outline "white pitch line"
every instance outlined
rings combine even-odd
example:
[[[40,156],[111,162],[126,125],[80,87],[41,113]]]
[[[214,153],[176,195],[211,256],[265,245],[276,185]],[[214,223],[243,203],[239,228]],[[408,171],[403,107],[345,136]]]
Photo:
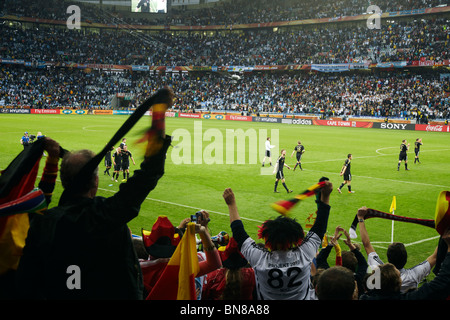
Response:
[[[392,148],[399,148],[397,147],[387,147],[385,148],[379,148],[374,151],[378,154],[377,155],[365,156],[353,157],[353,159],[357,159],[370,158],[385,156],[394,156],[398,155],[398,153],[390,154],[385,154],[378,151],[380,150]],[[310,161],[302,162],[302,164],[322,163],[323,162],[343,161],[343,157],[338,159],[331,159],[314,161]],[[446,151],[450,150],[450,149],[440,149],[436,150],[422,150],[420,151],[421,153],[432,152]]]
[[[94,127],[94,128],[97,127],[107,127],[110,125],[89,125],[91,126],[86,126],[82,127],[82,130],[93,132],[101,132],[106,130],[100,130],[88,129]]]
[[[450,188],[450,186],[431,184],[419,182],[409,181],[391,179],[385,178],[373,177],[357,175],[352,174],[352,177],[359,177],[363,178],[380,180],[393,182],[420,185],[435,187],[444,188]],[[306,169],[302,169],[305,171],[317,172],[321,173],[332,174],[338,175],[337,174],[336,172],[331,172],[318,170]]]
[[[146,200],[154,201],[168,204],[178,206],[192,209],[199,210],[199,207],[195,207],[177,203],[163,200],[146,197]],[[224,213],[216,211],[205,209],[204,210],[210,213],[214,213],[225,216],[229,216],[229,214]],[[256,220],[244,217],[241,216],[241,219],[262,223],[263,221]],[[108,192],[112,192],[116,193],[117,191],[118,190],[113,190],[101,188],[97,188],[100,190],[106,191]]]
[[[425,239],[424,239],[414,242],[407,244],[405,244],[405,246],[409,246],[418,244],[429,241],[434,240],[440,238],[440,236],[436,236],[434,237],[429,238]]]
[[[411,246],[426,242],[438,239],[441,236],[438,236],[440,235],[425,239],[409,243],[404,243],[405,247]],[[371,243],[374,248],[379,248],[387,250],[388,248],[381,245],[382,244],[391,244],[391,242],[377,241],[371,242]],[[357,242],[358,244],[358,240],[353,242]]]
[[[385,148],[380,148],[374,151],[380,155],[387,155],[385,154],[384,154],[378,151],[381,150],[388,149],[399,148],[397,147],[383,147]]]
[[[381,150],[395,148],[399,148],[397,147],[388,147],[384,148],[380,148],[374,151],[377,153],[381,156],[392,155],[397,155],[395,154],[385,154],[378,151]],[[436,150],[422,150],[420,151],[421,153],[426,152],[424,153],[429,152],[433,152],[446,151],[450,150],[450,149],[438,149]]]

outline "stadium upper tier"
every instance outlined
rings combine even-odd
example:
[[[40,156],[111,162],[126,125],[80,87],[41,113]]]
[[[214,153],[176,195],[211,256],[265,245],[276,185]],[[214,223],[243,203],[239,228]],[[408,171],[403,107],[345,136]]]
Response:
[[[35,0],[5,0],[3,6],[0,10],[4,15],[15,15],[42,19],[61,20],[66,20],[68,16],[66,10],[69,5],[77,4],[82,10],[81,20],[86,22],[93,23],[118,24],[125,23],[140,25],[173,25],[196,26],[222,25],[229,26],[239,24],[266,23],[312,19],[320,19],[324,18],[335,19],[341,17],[355,16],[367,13],[368,5],[375,5],[380,8],[382,13],[441,7],[448,4],[448,0],[379,0],[375,2],[364,0],[339,0],[335,1],[317,0],[285,0],[281,1],[267,0],[230,0],[217,2],[210,6],[173,6],[168,14],[131,14],[130,8],[110,5],[96,5],[56,0],[39,1]]]
[[[443,18],[390,22],[384,21],[380,29],[369,29],[364,25],[350,25],[338,24],[332,28],[326,25],[318,25],[314,28],[306,28],[284,32],[273,32],[265,29],[238,33],[231,32],[206,35],[199,33],[190,33],[176,34],[165,32],[147,34],[125,29],[106,29],[99,33],[85,29],[81,32],[55,26],[24,28],[16,25],[0,24],[0,59],[22,59],[26,61],[38,61],[61,63],[172,66],[244,66],[267,65],[292,65],[360,62],[359,63],[426,60],[441,61],[450,59],[449,39],[450,35],[450,21]]]

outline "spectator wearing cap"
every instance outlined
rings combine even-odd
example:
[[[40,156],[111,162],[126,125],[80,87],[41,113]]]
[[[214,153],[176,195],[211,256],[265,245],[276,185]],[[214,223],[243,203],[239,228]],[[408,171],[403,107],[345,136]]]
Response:
[[[236,240],[231,237],[227,246],[219,247],[219,252],[222,262],[223,267],[208,274],[203,289],[202,300],[253,300],[255,286],[256,284],[254,270],[248,263],[239,250]]]
[[[144,286],[145,290],[144,295],[150,293],[162,274],[182,237],[182,224],[189,221],[185,218],[179,227],[175,228],[166,216],[159,216],[152,228],[151,232],[143,230],[143,237],[144,245],[149,255],[149,261],[140,261],[140,264],[143,275]],[[199,258],[199,271],[196,277],[200,277],[221,267],[222,265],[218,251],[213,243],[206,227],[209,221],[207,212],[202,211],[202,218],[198,222],[198,232],[202,242],[205,259]]]
[[[144,289],[144,298],[150,293],[153,287],[159,279],[182,237],[182,233],[179,229],[175,229],[169,219],[165,216],[159,216],[149,232],[148,230],[142,229],[142,238],[144,246],[149,256],[149,260],[140,261],[140,264],[143,275]]]

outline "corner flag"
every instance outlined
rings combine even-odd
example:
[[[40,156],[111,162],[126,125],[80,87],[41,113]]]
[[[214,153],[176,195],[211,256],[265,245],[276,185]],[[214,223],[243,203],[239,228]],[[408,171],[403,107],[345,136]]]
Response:
[[[396,196],[393,196],[393,198],[389,211],[391,214],[395,214],[396,206]],[[392,220],[391,233],[391,243],[394,242],[394,220]]]
[[[396,209],[396,196],[393,196],[393,198],[389,211],[390,213],[394,213],[394,212]]]

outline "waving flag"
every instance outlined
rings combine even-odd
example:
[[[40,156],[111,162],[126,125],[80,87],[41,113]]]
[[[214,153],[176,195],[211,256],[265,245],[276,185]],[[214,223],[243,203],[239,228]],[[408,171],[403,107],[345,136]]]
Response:
[[[305,199],[315,194],[318,189],[322,188],[326,181],[321,181],[311,186],[304,191],[293,198],[288,200],[281,200],[271,204],[271,206],[274,210],[283,215],[287,215],[290,210],[300,201]]]
[[[188,223],[186,231],[157,283],[155,285],[150,293],[147,297],[147,300],[196,300],[195,278],[199,271],[199,263],[197,255],[195,232],[195,223]]]
[[[86,177],[90,177],[100,163],[104,158],[107,152],[127,133],[131,130],[131,129],[152,106],[159,105],[158,110],[160,112],[161,105],[168,109],[172,104],[173,100],[173,92],[169,89],[164,88],[159,90],[153,95],[146,100],[131,114],[101,151],[92,158],[86,165],[82,167],[79,174],[75,178],[71,185],[65,188],[59,200],[59,206],[65,203],[80,187],[86,179]],[[160,150],[160,144],[153,148],[153,143],[160,142],[160,135],[156,135],[158,139],[154,139],[155,135],[153,133],[163,134],[165,126],[165,118],[159,113],[157,113],[157,118],[152,120],[152,127],[147,131],[153,134],[146,135],[149,144],[146,151],[146,157]],[[157,128],[154,128],[153,124],[157,125]]]
[[[153,155],[157,153],[161,148],[163,144],[163,137],[165,133],[165,113],[171,105],[170,99],[165,103],[157,103],[152,106],[152,122],[150,128],[145,132],[144,136],[137,141],[137,143],[148,142],[146,148],[145,155],[148,157]]]
[[[47,204],[44,193],[41,189],[35,188],[34,190],[21,197],[17,199],[0,205],[0,217],[5,217],[17,214],[26,213],[38,213],[42,214],[47,208]]]
[[[441,235],[445,232],[448,227],[450,227],[450,208],[449,204],[450,200],[450,191],[443,191],[439,194],[436,206],[435,219],[435,224],[437,232]]]
[[[39,192],[32,193],[33,188],[34,190],[39,167],[39,163],[44,151],[43,145],[44,139],[39,139],[21,152],[8,166],[2,173],[0,177],[0,205],[4,214],[0,214],[0,275],[12,270],[16,270],[20,259],[29,227],[29,220],[28,213],[34,210],[31,208],[25,209],[24,202],[28,201],[35,202],[33,206],[42,211],[47,206],[42,203],[42,198]],[[52,193],[52,187],[50,183],[47,183],[47,193]]]

